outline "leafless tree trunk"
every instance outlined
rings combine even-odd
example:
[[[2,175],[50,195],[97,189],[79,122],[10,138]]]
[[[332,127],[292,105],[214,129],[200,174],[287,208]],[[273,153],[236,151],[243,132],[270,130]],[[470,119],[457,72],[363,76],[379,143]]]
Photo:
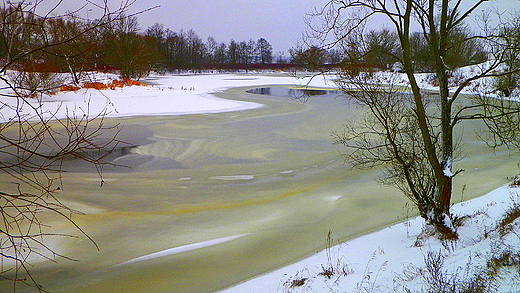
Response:
[[[364,135],[368,132],[352,129],[350,134],[337,135],[338,142],[345,144],[362,156],[350,156],[356,165],[365,166],[389,164],[387,182],[398,186],[416,203],[422,216],[441,230],[447,231],[455,237],[455,232],[449,223],[453,179],[461,170],[453,171],[453,162],[455,154],[454,129],[462,120],[481,119],[489,126],[489,135],[497,143],[514,143],[518,140],[520,106],[515,102],[487,98],[485,93],[472,99],[470,104],[460,93],[487,77],[512,75],[519,70],[500,66],[509,58],[512,50],[519,50],[509,46],[508,36],[503,28],[514,23],[502,20],[492,28],[488,18],[482,18],[480,33],[467,36],[459,42],[471,42],[477,39],[482,41],[490,53],[489,61],[472,75],[461,81],[455,86],[450,85],[450,78],[456,69],[449,68],[444,61],[453,50],[449,40],[466,21],[480,13],[486,1],[442,0],[377,0],[357,1],[331,0],[323,9],[311,15],[311,28],[309,36],[319,39],[328,47],[345,45],[370,19],[383,15],[399,38],[399,52],[393,56],[400,62],[409,82],[409,88],[404,96],[391,87],[377,89],[366,84],[378,82],[364,74],[354,76],[348,73],[341,76],[339,84],[349,95],[369,108],[372,117],[362,123],[371,135],[370,139]],[[435,69],[433,73],[439,85],[438,95],[433,98],[421,89],[415,76],[411,36],[415,33],[411,26],[417,26],[426,39]],[[318,25],[313,25],[315,20],[319,20]],[[351,86],[357,87],[353,92]]]
[[[101,173],[106,157],[117,145],[116,135],[119,128],[105,126],[103,120],[104,113],[91,114],[86,110],[80,113],[70,113],[65,119],[56,119],[56,113],[46,112],[40,107],[46,93],[53,88],[61,85],[60,81],[53,78],[55,74],[46,70],[42,71],[37,67],[50,59],[70,65],[68,70],[72,75],[89,66],[86,56],[90,45],[85,43],[87,37],[112,22],[126,17],[131,2],[124,2],[115,10],[110,10],[106,1],[99,5],[89,1],[76,12],[58,15],[62,1],[48,11],[38,13],[43,1],[22,2],[6,2],[0,9],[0,46],[4,59],[0,66],[0,81],[3,85],[0,89],[0,171],[10,176],[12,184],[3,186],[0,192],[0,286],[5,289],[10,286],[15,291],[26,286],[34,287],[38,291],[45,291],[30,274],[31,258],[42,257],[54,261],[58,258],[70,259],[46,245],[46,239],[57,236],[69,236],[56,234],[41,219],[43,215],[53,214],[67,221],[76,228],[96,246],[95,242],[74,222],[73,214],[78,213],[61,202],[56,192],[64,188],[62,181],[64,160],[72,158],[94,164],[99,172],[101,185],[103,181]],[[75,21],[74,30],[57,33],[56,28],[59,22]],[[96,21],[79,16],[87,10],[100,13]],[[10,279],[12,286],[5,283]]]

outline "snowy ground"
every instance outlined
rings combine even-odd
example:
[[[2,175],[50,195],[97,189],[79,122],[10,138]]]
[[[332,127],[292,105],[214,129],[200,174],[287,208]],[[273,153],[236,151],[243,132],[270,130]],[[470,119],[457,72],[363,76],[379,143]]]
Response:
[[[228,293],[237,292],[406,292],[406,287],[414,292],[442,292],[435,288],[430,288],[424,282],[433,276],[424,263],[430,252],[445,256],[444,264],[440,271],[445,273],[445,280],[450,280],[462,287],[474,274],[486,269],[487,261],[501,255],[505,251],[510,251],[517,259],[520,247],[520,236],[517,232],[520,225],[520,221],[516,221],[510,226],[512,231],[499,238],[496,229],[498,219],[502,217],[505,211],[520,202],[517,189],[503,186],[482,197],[458,204],[453,207],[454,214],[462,216],[469,215],[458,230],[460,238],[457,242],[441,241],[436,237],[424,232],[424,221],[420,218],[414,218],[373,233],[339,244],[332,238],[333,246],[308,258],[223,291]],[[518,273],[506,272],[502,274],[504,278],[497,281],[497,292],[520,292]],[[461,292],[449,290],[444,292]],[[519,270],[517,265],[513,270]]]
[[[331,247],[299,262],[266,274],[224,291],[229,293],[240,292],[354,292],[406,292],[405,287],[415,291],[426,290],[425,280],[431,276],[424,262],[432,252],[446,257],[442,269],[448,279],[459,278],[454,281],[462,284],[476,272],[486,269],[487,262],[494,257],[502,255],[503,251],[511,251],[520,264],[519,248],[520,236],[512,229],[503,233],[495,229],[506,210],[520,202],[516,189],[505,186],[477,199],[455,205],[453,209],[455,214],[467,217],[459,228],[460,238],[457,242],[440,241],[436,236],[425,233],[423,221],[418,217],[368,235],[340,244],[336,243],[332,230]],[[211,113],[256,108],[262,105],[247,102],[219,99],[210,94],[232,87],[270,85],[285,85],[323,87],[335,87],[330,77],[296,79],[290,75],[232,74],[213,74],[215,75],[151,76],[148,86],[133,86],[120,89],[99,91],[82,89],[76,92],[65,92],[50,96],[44,96],[41,104],[36,99],[20,111],[30,117],[37,113],[49,118],[63,118],[72,114],[92,117],[105,112],[107,117],[120,117],[142,115],[179,115],[197,113]],[[1,110],[0,120],[7,121],[15,118],[16,103],[14,98],[0,97]],[[520,284],[514,277],[498,281],[498,292],[518,292]],[[420,78],[422,87],[434,89],[428,82],[428,76],[423,74]],[[116,76],[96,75],[98,79],[105,81]],[[516,221],[509,225],[518,228],[520,222]],[[405,77],[400,75],[401,83],[407,85]],[[390,77],[381,74],[381,82]]]
[[[245,75],[223,74],[207,74],[202,75],[152,76],[146,81],[151,84],[147,86],[134,86],[104,90],[82,89],[75,92],[62,92],[55,95],[45,95],[38,99],[29,99],[29,104],[18,105],[15,98],[0,97],[0,105],[3,105],[0,115],[0,122],[16,118],[18,113],[32,117],[37,114],[47,118],[58,119],[73,116],[80,117],[84,114],[92,118],[102,114],[109,118],[130,116],[151,115],[177,115],[234,111],[256,108],[263,106],[255,103],[220,99],[211,94],[232,87],[267,85],[284,85],[326,87],[335,87],[332,81],[322,78],[304,78],[298,79],[289,75]],[[107,83],[111,79],[117,79],[117,76],[108,74],[94,74],[87,79]],[[10,90],[3,90],[5,94]]]
[[[47,95],[34,99],[29,99],[27,104],[17,103],[16,99],[1,96],[12,92],[0,80],[0,122],[17,118],[20,113],[27,118],[37,115],[50,119],[58,119],[74,116],[80,117],[86,115],[91,118],[101,115],[108,117],[118,117],[148,115],[177,115],[234,111],[261,107],[261,105],[253,103],[220,99],[210,94],[233,87],[271,85],[285,85],[336,88],[331,75],[296,78],[288,74],[199,74],[201,75],[151,76],[148,80],[149,86],[133,86],[108,90],[100,90],[84,89],[74,92],[62,92],[56,95]],[[382,84],[390,82],[405,86],[409,85],[405,74],[397,73],[382,72],[376,74],[373,80]],[[96,73],[87,75],[84,81],[96,81],[106,83],[119,77],[113,74]],[[418,74],[417,79],[421,88],[435,90],[430,74]],[[481,70],[479,66],[472,66],[458,70],[452,79],[454,83],[460,77]],[[466,87],[470,90],[475,89],[489,89],[492,81],[488,80],[484,80]],[[61,78],[67,81],[67,76]],[[485,90],[489,95],[491,90]]]

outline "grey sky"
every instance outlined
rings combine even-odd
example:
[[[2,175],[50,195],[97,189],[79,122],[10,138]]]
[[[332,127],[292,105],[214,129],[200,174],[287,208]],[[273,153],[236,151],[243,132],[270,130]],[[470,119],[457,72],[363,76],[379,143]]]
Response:
[[[290,47],[294,47],[306,26],[303,20],[304,15],[315,7],[324,5],[328,0],[226,0],[222,1],[200,0],[163,0],[147,1],[141,0],[136,3],[133,9],[137,9],[160,5],[160,7],[138,16],[141,28],[145,29],[156,22],[161,23],[166,27],[175,31],[192,29],[204,39],[212,35],[218,42],[228,42],[232,39],[239,41],[256,40],[263,37],[272,44],[274,51],[287,51]]]
[[[287,52],[288,48],[295,47],[303,32],[307,27],[303,19],[305,15],[314,9],[323,7],[330,0],[151,0],[136,0],[129,13],[157,6],[159,7],[138,16],[141,29],[143,30],[157,22],[174,31],[193,29],[197,34],[205,40],[208,36],[212,36],[219,42],[228,42],[232,39],[239,41],[256,40],[263,37],[272,44],[274,52],[283,51]],[[488,3],[498,6],[503,11],[511,11],[520,9],[520,0],[493,0]],[[60,8],[72,10],[87,0],[64,0]],[[48,8],[60,0],[43,0],[40,5]],[[132,0],[105,0],[112,5],[118,5],[123,1],[134,1]],[[383,23],[378,18],[373,25],[381,27]],[[90,1],[103,3],[104,0],[90,0]],[[472,0],[462,2],[473,4]]]
[[[262,37],[270,42],[274,51],[287,51],[290,47],[295,47],[303,31],[307,28],[303,18],[316,7],[321,8],[330,0],[224,0],[220,1],[208,0],[157,0],[153,1],[137,0],[134,9],[142,9],[158,5],[160,7],[139,16],[139,21],[143,30],[156,22],[161,23],[167,28],[177,31],[181,29],[192,29],[204,39],[212,35],[218,42],[228,42],[232,39],[239,41],[256,40]],[[511,10],[520,8],[520,0],[493,0],[492,4]],[[380,22],[374,24],[381,26]]]

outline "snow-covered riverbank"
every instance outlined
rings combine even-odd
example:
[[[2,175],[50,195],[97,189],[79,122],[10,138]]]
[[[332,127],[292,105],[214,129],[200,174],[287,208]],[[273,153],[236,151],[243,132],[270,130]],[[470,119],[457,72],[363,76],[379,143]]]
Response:
[[[466,266],[475,270],[484,269],[490,257],[497,253],[497,245],[517,252],[520,240],[516,233],[506,234],[504,238],[490,237],[497,233],[494,229],[504,212],[519,201],[516,188],[501,187],[486,196],[456,205],[454,211],[456,215],[466,216],[459,230],[462,239],[452,243],[444,242],[423,233],[423,221],[418,217],[371,234],[338,244],[332,231],[332,247],[301,261],[228,289],[223,292],[385,292],[396,290],[401,293],[405,287],[416,290],[423,288],[426,274],[425,261],[430,252],[441,253],[447,257],[443,268],[459,277],[472,276],[473,271],[465,271]],[[332,77],[297,78],[288,75],[250,74],[210,74],[204,75],[154,76],[147,79],[148,86],[136,86],[98,91],[82,89],[76,92],[64,92],[49,96],[44,96],[41,104],[36,100],[32,102],[33,108],[25,107],[22,112],[30,116],[35,114],[34,109],[48,118],[62,118],[72,115],[88,114],[91,118],[104,113],[109,118],[151,115],[179,115],[235,111],[263,107],[257,103],[220,99],[211,94],[230,88],[275,85],[284,85],[334,88]],[[12,107],[3,107],[0,119],[7,121],[15,117],[16,104],[12,98],[1,97],[0,102]],[[215,241],[208,241],[172,248],[163,252],[169,254],[210,245],[218,245],[223,238],[215,238]],[[502,282],[500,292],[517,291],[520,286],[513,278]],[[95,75],[96,79],[103,82],[118,77],[109,75]],[[422,76],[422,88],[436,89],[428,83],[427,76]],[[406,86],[406,82],[400,74],[398,83]],[[149,254],[147,259],[164,254]],[[383,83],[387,78],[383,73],[380,79]],[[511,178],[519,170],[511,170]],[[136,262],[141,259],[131,259]]]
[[[515,187],[503,186],[479,198],[454,205],[453,210],[454,214],[462,217],[462,225],[459,229],[460,239],[453,242],[440,240],[424,231],[424,221],[420,218],[413,218],[406,221],[344,243],[337,244],[332,231],[332,247],[296,263],[269,273],[223,291],[227,293],[244,292],[252,293],[279,292],[406,292],[405,287],[414,292],[435,292],[427,290],[426,280],[432,276],[424,261],[434,255],[442,255],[445,259],[441,270],[445,275],[445,280],[451,280],[461,288],[465,282],[470,282],[474,275],[486,270],[489,260],[500,256],[504,252],[511,252],[513,260],[520,252],[519,219],[511,224],[511,232],[501,237],[496,229],[497,224],[507,210],[520,202],[518,191]],[[508,271],[503,269],[495,292],[518,292],[520,285],[518,278],[518,263]]]
[[[309,86],[318,87],[334,87],[334,83],[328,79],[320,78],[304,78],[298,79],[289,75],[259,75],[251,74],[247,75],[233,74],[205,74],[201,75],[182,75],[152,76],[147,79],[148,86],[129,86],[121,88],[103,90],[83,89],[78,91],[62,92],[55,95],[45,95],[39,99],[29,100],[30,105],[18,105],[15,98],[0,97],[0,104],[11,105],[3,108],[0,119],[6,121],[15,118],[19,112],[29,118],[37,113],[47,118],[59,119],[74,116],[80,117],[86,114],[91,118],[101,115],[108,118],[151,115],[177,115],[211,113],[235,111],[257,108],[263,106],[256,103],[220,99],[211,94],[233,87],[271,85]],[[93,74],[88,80],[107,83],[110,79],[117,79],[117,76],[108,74]],[[6,88],[5,93],[10,92]]]

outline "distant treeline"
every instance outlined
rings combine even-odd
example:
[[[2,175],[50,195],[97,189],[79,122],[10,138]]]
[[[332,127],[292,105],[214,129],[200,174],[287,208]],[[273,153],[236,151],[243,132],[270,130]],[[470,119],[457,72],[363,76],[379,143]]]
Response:
[[[208,37],[205,42],[192,30],[175,32],[169,29],[164,29],[164,25],[155,23],[145,31],[144,36],[153,40],[156,47],[157,57],[155,61],[155,66],[167,69],[188,69],[211,68],[234,68],[253,65],[254,64],[271,64],[274,60],[272,47],[266,39],[262,38],[257,40],[239,41],[232,40],[228,43],[219,43],[212,37]],[[283,63],[283,56],[278,56],[277,63]]]
[[[155,24],[145,30],[140,32],[137,17],[131,17],[100,21],[108,24],[89,29],[89,23],[71,14],[56,18],[44,18],[21,8],[24,6],[6,4],[0,8],[0,18],[3,29],[0,33],[0,66],[26,71],[43,72],[79,72],[89,70],[118,70],[123,77],[134,78],[145,76],[152,70],[164,71],[210,69],[227,70],[250,69],[285,69],[294,67],[293,58],[285,57],[281,52],[274,56],[271,44],[264,37],[257,40],[239,41],[232,40],[228,43],[218,42],[211,36],[205,42],[192,30],[176,32],[166,28],[161,24]],[[38,50],[38,54],[32,54],[35,48],[45,47],[45,50]]]
[[[337,67],[393,69],[399,62],[397,36],[387,30],[371,31],[358,37],[346,40],[335,49],[328,50],[314,46],[307,47],[299,46],[290,49],[287,56],[281,52],[274,54],[271,44],[263,37],[257,40],[218,42],[211,35],[205,41],[192,30],[174,32],[157,23],[141,31],[136,17],[130,17],[117,19],[95,29],[85,29],[88,25],[85,21],[73,16],[45,20],[27,11],[17,11],[18,5],[6,5],[0,8],[0,19],[4,25],[0,37],[0,65],[8,65],[26,71],[79,72],[83,70],[118,70],[123,78],[137,78],[145,76],[152,70],[164,71],[213,69],[218,70],[261,69],[282,70],[302,68],[315,68]],[[453,40],[459,54],[452,54],[446,63],[455,67],[468,64],[473,64],[485,60],[486,53],[477,40],[459,45],[455,36]],[[414,51],[416,71],[427,71],[431,69],[429,54],[424,36],[417,34],[412,36]],[[39,51],[38,56],[26,53],[50,41],[55,45]],[[462,29],[456,36],[465,36],[468,32]],[[18,56],[14,62],[13,56]]]

